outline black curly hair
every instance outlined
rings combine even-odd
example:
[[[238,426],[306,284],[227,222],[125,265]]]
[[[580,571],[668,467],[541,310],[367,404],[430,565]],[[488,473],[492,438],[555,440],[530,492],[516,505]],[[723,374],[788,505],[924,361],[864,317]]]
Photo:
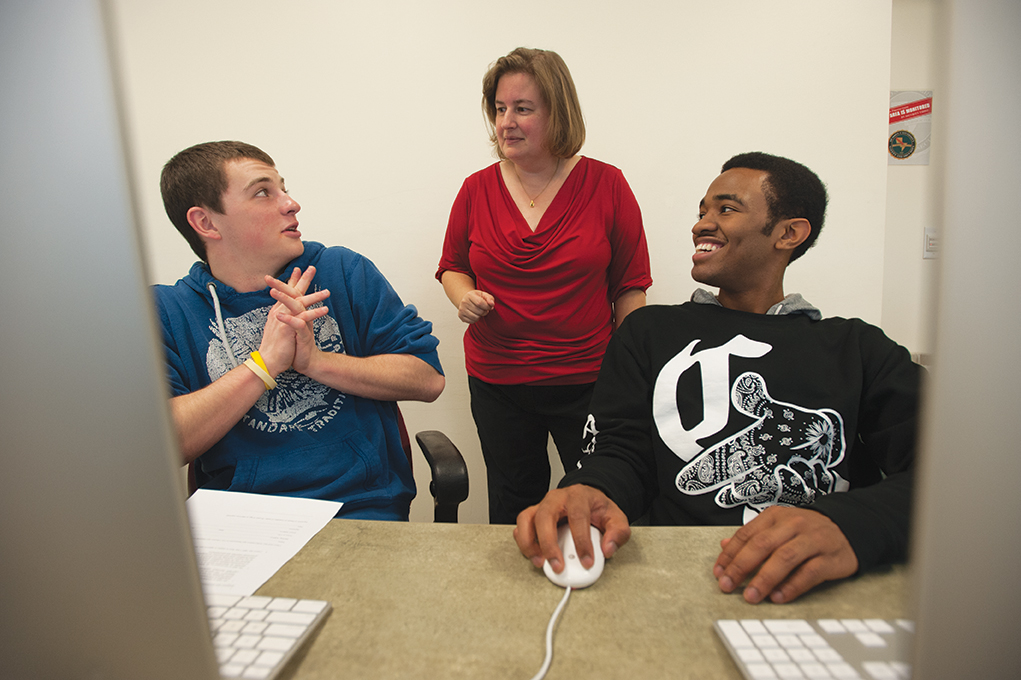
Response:
[[[764,231],[769,234],[777,222],[784,219],[803,218],[809,222],[812,230],[806,240],[793,251],[789,262],[795,261],[813,245],[822,229],[828,200],[825,186],[816,174],[804,165],[786,158],[759,152],[750,152],[736,155],[723,164],[721,172],[736,168],[744,168],[766,172],[763,188],[769,211],[770,222]]]

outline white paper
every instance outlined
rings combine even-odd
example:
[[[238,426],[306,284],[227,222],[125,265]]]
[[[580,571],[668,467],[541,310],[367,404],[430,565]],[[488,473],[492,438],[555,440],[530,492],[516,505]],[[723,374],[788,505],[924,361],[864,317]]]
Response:
[[[186,501],[204,593],[214,594],[251,595],[333,518],[341,507],[342,503],[311,499],[199,489]]]

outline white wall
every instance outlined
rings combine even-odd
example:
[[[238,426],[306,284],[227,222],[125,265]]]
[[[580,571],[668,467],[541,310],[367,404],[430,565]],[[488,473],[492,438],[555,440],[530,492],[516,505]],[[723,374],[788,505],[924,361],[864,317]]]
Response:
[[[885,256],[881,325],[888,335],[917,354],[932,354],[935,303],[938,269],[938,259],[923,260],[924,228],[936,228],[941,218],[941,175],[938,169],[946,151],[937,143],[931,147],[929,166],[905,165],[888,167],[886,209]],[[934,90],[933,131],[936,136],[945,126],[944,93],[937,85],[941,65],[941,46],[937,36],[939,0],[893,0],[890,90]]]
[[[701,196],[724,160],[741,151],[760,150],[790,156],[814,168],[828,185],[832,201],[820,244],[788,272],[787,290],[802,292],[826,313],[884,322],[884,263],[887,172],[885,150],[890,64],[891,1],[738,0],[631,3],[522,0],[513,4],[483,4],[466,0],[353,2],[240,0],[112,0],[127,103],[129,135],[153,282],[171,282],[184,275],[194,258],[163,212],[158,191],[159,168],[176,152],[199,141],[241,138],[270,152],[303,209],[299,216],[306,238],[352,247],[373,259],[405,299],[434,323],[448,380],[446,391],[434,405],[404,404],[410,430],[442,429],[466,454],[473,494],[462,508],[462,521],[486,521],[485,472],[469,411],[461,341],[463,327],[433,277],[450,204],[464,177],[492,161],[479,104],[481,77],[492,60],[521,45],[555,49],[567,60],[578,87],[590,134],[583,153],[621,167],[643,208],[655,281],[648,298],[654,303],[682,302],[690,293],[690,232]],[[412,509],[413,520],[430,517],[422,463],[416,469],[421,491]]]

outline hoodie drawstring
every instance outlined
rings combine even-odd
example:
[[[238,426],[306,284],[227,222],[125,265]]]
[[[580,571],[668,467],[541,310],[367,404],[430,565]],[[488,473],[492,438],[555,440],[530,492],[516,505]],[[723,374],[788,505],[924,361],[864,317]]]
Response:
[[[229,342],[226,332],[220,305],[216,291],[216,286],[214,282],[209,282],[207,287],[211,294],[221,341],[226,349],[230,361],[233,368],[235,368],[239,365]]]

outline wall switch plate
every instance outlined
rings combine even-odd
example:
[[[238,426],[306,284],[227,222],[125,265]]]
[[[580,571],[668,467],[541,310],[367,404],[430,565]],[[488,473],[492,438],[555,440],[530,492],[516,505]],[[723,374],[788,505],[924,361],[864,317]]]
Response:
[[[924,232],[923,259],[935,259],[938,257],[939,245],[938,231],[934,228],[927,227]]]

